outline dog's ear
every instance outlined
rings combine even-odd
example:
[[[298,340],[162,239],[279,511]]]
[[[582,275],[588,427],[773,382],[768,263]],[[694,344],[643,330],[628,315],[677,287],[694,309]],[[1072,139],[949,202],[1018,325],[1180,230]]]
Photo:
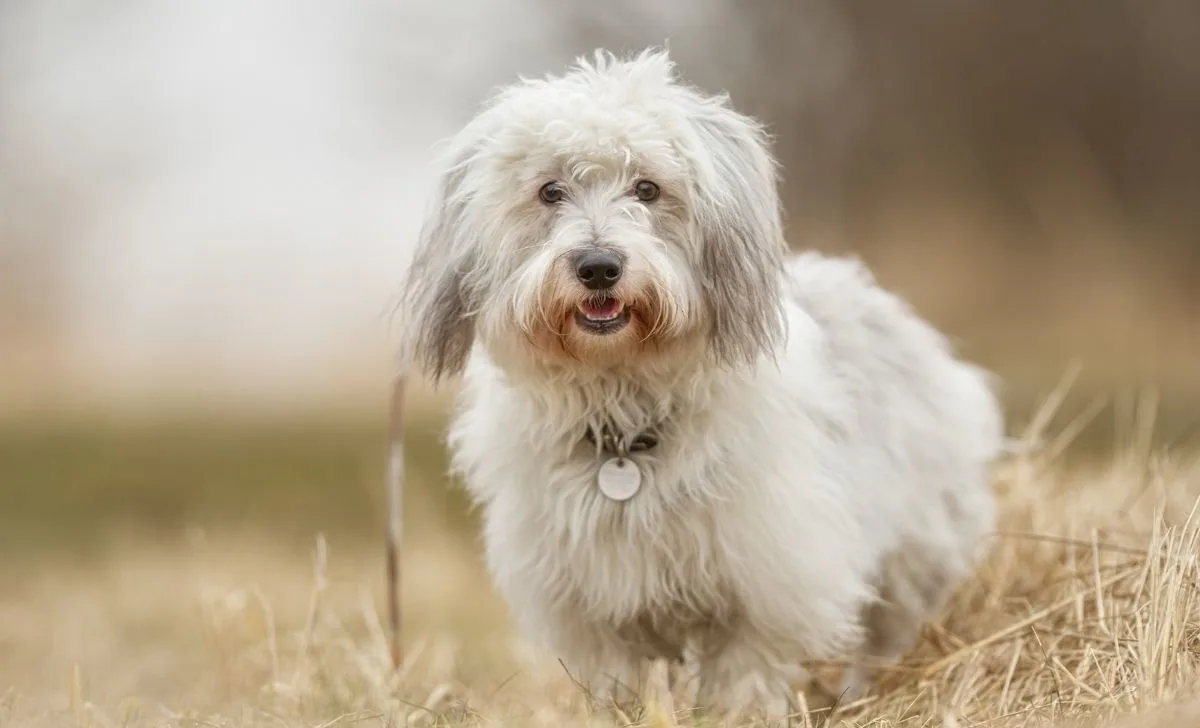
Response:
[[[719,361],[730,363],[753,361],[761,352],[772,350],[783,334],[782,304],[780,298],[780,277],[786,248],[778,191],[777,165],[771,153],[766,132],[758,122],[729,108],[727,97],[705,98],[693,96],[691,119],[698,147],[691,156],[696,173],[693,214],[701,239],[698,269],[712,325],[712,348]]]
[[[401,358],[403,363],[414,365],[437,381],[445,376],[460,374],[475,340],[475,316],[478,310],[478,287],[474,273],[477,260],[478,237],[468,219],[468,191],[463,186],[475,153],[474,145],[464,142],[466,132],[451,144],[434,197],[424,220],[405,285],[401,305],[402,309]]]

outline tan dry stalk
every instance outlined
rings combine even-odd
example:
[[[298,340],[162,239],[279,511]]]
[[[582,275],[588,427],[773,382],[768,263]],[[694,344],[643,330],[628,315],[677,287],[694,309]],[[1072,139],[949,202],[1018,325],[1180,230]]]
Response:
[[[404,390],[406,377],[402,374],[395,377],[392,384],[389,418],[389,454],[387,471],[387,510],[386,559],[389,627],[390,631],[390,651],[393,667],[399,670],[403,659],[401,623],[401,594],[400,547],[402,539],[403,494],[404,484],[403,419]]]

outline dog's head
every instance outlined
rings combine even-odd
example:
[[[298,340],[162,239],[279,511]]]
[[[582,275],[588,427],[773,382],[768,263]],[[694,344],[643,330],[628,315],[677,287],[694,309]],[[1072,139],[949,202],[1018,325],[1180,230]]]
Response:
[[[708,96],[678,82],[666,52],[646,52],[625,61],[600,52],[593,61],[580,60],[566,75],[523,81],[498,93],[450,143],[439,189],[420,238],[403,299],[407,358],[435,378],[460,372],[476,338],[501,365],[612,368],[657,362],[704,359],[721,365],[752,361],[775,345],[782,331],[779,290],[784,244],[774,161],[761,125],[730,108],[724,96]]]

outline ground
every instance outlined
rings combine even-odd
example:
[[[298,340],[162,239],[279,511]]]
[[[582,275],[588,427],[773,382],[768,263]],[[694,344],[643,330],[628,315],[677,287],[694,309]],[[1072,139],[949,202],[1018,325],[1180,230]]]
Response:
[[[416,526],[403,559],[407,663],[397,673],[390,668],[382,615],[384,570],[381,544],[366,539],[309,533],[302,539],[265,537],[259,528],[187,529],[180,535],[139,533],[80,552],[39,549],[25,554],[8,538],[0,581],[0,726],[38,726],[441,726],[704,725],[708,719],[660,687],[648,687],[644,703],[616,711],[594,704],[554,659],[521,646],[479,562],[477,543],[449,529]],[[998,466],[995,483],[1005,510],[989,559],[904,663],[884,673],[877,691],[856,704],[814,708],[795,725],[904,726],[986,726],[1095,725],[1097,720],[1185,700],[1200,678],[1199,525],[1191,517],[1200,487],[1200,467],[1184,453],[1158,452],[1136,427],[1110,461],[1067,467],[1057,455],[1074,430],[1068,421],[1058,437],[1040,438],[1044,423],[1034,422],[1028,442],[1039,446]],[[1157,726],[1200,724],[1167,720]]]

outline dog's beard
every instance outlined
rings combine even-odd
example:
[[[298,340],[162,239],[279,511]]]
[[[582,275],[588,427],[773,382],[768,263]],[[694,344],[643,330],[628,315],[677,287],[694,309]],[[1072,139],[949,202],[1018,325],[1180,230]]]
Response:
[[[573,295],[559,296],[543,301],[533,313],[532,325],[527,328],[531,335],[530,342],[543,356],[597,365],[607,365],[654,355],[666,344],[674,327],[668,316],[661,292],[649,287],[633,290],[625,287],[610,293],[601,294],[577,292]]]
[[[640,362],[657,356],[687,335],[690,329],[686,307],[679,294],[670,290],[665,282],[653,275],[633,274],[611,289],[603,291],[589,291],[557,266],[540,276],[530,273],[525,277],[528,289],[518,283],[508,309],[513,332],[520,340],[519,344],[540,360],[561,365],[583,364],[601,366]]]

